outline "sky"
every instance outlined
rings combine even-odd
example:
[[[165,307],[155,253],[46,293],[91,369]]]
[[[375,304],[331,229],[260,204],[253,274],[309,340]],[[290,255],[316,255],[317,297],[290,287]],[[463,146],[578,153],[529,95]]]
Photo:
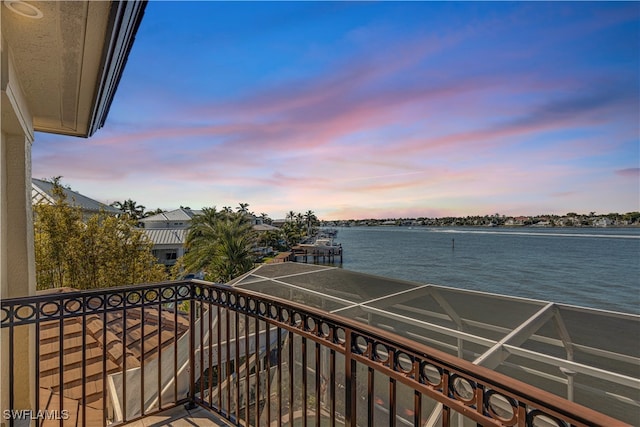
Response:
[[[88,139],[37,133],[32,152],[33,178],[63,177],[62,183],[83,194],[106,203],[131,199],[151,210],[232,206],[249,202],[249,210],[278,219],[290,211],[314,211],[321,220],[482,215],[525,215],[640,211],[640,2],[189,2],[149,1],[105,126]]]

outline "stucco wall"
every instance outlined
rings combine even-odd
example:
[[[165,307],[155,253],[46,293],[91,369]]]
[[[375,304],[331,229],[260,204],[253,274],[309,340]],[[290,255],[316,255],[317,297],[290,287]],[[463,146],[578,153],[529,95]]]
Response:
[[[31,205],[31,143],[33,139],[33,127],[28,109],[21,90],[17,73],[14,72],[8,47],[5,40],[0,40],[2,45],[0,75],[2,103],[0,149],[0,299],[35,294],[36,287],[33,225]],[[30,343],[34,336],[34,328],[30,326],[16,329],[13,342],[14,358],[14,403],[10,406],[9,397],[9,344],[8,329],[0,330],[0,373],[1,377],[0,412],[9,409],[32,409],[34,401],[35,349]],[[3,424],[6,420],[0,419]]]

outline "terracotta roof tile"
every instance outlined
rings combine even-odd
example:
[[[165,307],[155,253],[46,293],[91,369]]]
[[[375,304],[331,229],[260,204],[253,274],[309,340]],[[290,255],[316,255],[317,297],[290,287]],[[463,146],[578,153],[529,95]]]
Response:
[[[140,308],[127,310],[126,328],[123,328],[123,317],[121,312],[112,312],[107,314],[106,336],[103,332],[103,316],[94,314],[86,316],[85,328],[86,334],[83,342],[82,317],[65,319],[63,324],[64,408],[74,412],[72,418],[82,415],[79,410],[83,392],[82,385],[84,380],[87,406],[87,425],[102,425],[103,355],[106,355],[107,374],[123,371],[123,353],[126,358],[126,369],[140,366],[141,356],[147,361],[157,356],[158,346],[158,324],[161,324],[161,345],[163,349],[171,344],[188,330],[188,319],[183,315],[177,315],[177,338],[175,335],[174,312],[163,309],[159,323],[157,307],[144,309],[144,328],[142,325]],[[60,375],[60,321],[42,321],[39,326],[40,342],[39,350],[40,394],[40,409],[59,409]],[[82,364],[83,348],[85,353],[85,376],[82,375]],[[122,337],[126,335],[126,349],[123,345]]]

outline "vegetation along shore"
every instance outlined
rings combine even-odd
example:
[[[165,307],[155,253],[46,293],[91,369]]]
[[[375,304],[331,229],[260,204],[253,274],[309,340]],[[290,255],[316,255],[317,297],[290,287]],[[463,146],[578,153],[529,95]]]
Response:
[[[612,213],[602,215],[591,212],[587,214],[572,213],[564,215],[507,216],[498,214],[481,216],[452,217],[430,218],[421,217],[417,218],[358,219],[327,221],[321,221],[321,226],[424,226],[437,227],[472,226],[493,227],[497,226],[512,227],[522,227],[526,226],[533,227],[640,227],[640,212],[629,212],[624,214]]]

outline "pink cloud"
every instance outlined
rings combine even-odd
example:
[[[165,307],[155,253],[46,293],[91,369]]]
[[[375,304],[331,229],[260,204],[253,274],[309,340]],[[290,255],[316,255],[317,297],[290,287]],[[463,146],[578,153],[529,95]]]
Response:
[[[639,177],[638,168],[617,169],[610,180],[602,179],[605,173],[577,165],[580,159],[612,152],[638,133],[627,117],[637,118],[637,95],[622,95],[615,85],[592,74],[545,75],[546,65],[526,71],[504,67],[495,72],[468,70],[461,65],[481,59],[476,53],[449,63],[447,53],[495,26],[517,27],[526,12],[509,17],[517,22],[481,22],[437,36],[424,37],[416,32],[404,45],[382,46],[338,63],[329,63],[317,76],[264,88],[252,88],[243,98],[185,108],[182,101],[166,94],[144,102],[148,105],[161,99],[169,105],[153,110],[157,115],[134,124],[118,123],[104,129],[90,140],[56,144],[55,152],[46,148],[34,150],[34,176],[59,176],[102,183],[115,198],[128,197],[127,191],[137,191],[143,204],[154,206],[161,202],[143,202],[142,197],[194,204],[188,200],[209,200],[220,206],[246,201],[272,213],[284,206],[298,210],[313,209],[346,217],[367,216],[433,216],[482,211],[510,211],[521,214],[558,205],[559,194],[570,202],[582,206],[585,192],[599,179],[615,188],[614,178]],[[573,27],[554,28],[530,50],[502,52],[512,60],[528,60],[559,38],[595,30],[581,22]],[[363,31],[350,34],[345,42],[372,44]],[[624,19],[621,13],[605,16],[607,23]],[[435,66],[429,62],[440,53],[445,62]],[[123,184],[120,197],[112,189],[118,182]],[[414,206],[426,206],[426,214]]]
[[[631,178],[639,178],[640,176],[640,168],[634,167],[636,168],[630,168],[620,169],[615,171],[615,174],[619,176]]]

